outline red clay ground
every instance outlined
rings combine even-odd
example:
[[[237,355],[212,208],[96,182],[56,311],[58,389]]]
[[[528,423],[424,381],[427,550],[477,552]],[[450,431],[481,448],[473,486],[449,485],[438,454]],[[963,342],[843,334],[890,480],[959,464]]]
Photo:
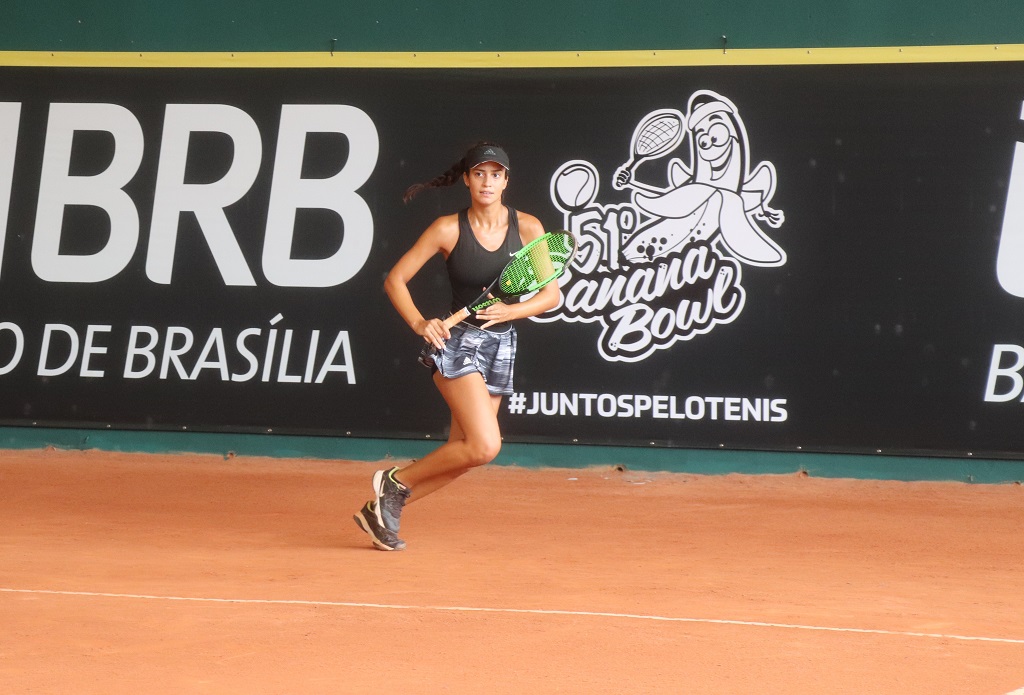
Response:
[[[368,496],[372,463],[52,452],[0,452],[0,693],[361,693],[608,693],[1005,695],[1024,687],[1024,489],[1020,486],[830,480],[791,476],[702,476],[589,470],[484,468],[405,510],[402,533],[410,549],[394,553],[375,552],[350,517]]]

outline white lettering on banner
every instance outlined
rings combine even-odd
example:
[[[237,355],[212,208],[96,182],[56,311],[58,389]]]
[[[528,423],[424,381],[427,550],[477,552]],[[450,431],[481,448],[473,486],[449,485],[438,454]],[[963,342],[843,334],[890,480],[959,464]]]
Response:
[[[1024,297],[1024,143],[1017,142],[1015,146],[1013,161],[1008,187],[1001,234],[997,256],[997,277],[1002,287],[1009,293],[1019,297]],[[1024,120],[1024,107],[1022,107],[1021,120]]]
[[[13,102],[0,102],[0,266],[2,266],[8,218],[9,214],[18,131],[20,119],[21,104]]]
[[[94,341],[96,333],[109,333],[112,329],[112,325],[88,325],[86,333],[86,337],[83,345],[82,356],[82,361],[80,375],[83,377],[104,377],[104,371],[100,369],[90,369],[90,363],[92,355],[101,354],[106,354],[108,350],[106,346],[98,346],[94,345]]]
[[[14,342],[12,355],[9,361],[5,364],[0,365],[0,376],[10,373],[18,366],[24,353],[25,342],[24,339],[24,333],[18,325],[11,322],[0,322],[0,350],[3,350],[5,345],[5,333],[9,333],[13,338]],[[5,354],[0,351],[0,355]]]
[[[139,237],[139,217],[134,203],[123,188],[134,176],[142,160],[145,139],[141,127],[130,111],[116,104],[79,103],[75,104],[55,103],[50,106],[39,187],[39,194],[31,254],[32,267],[38,277],[49,282],[100,282],[112,278],[124,269],[133,256]],[[96,253],[83,255],[60,254],[60,245],[65,208],[69,205],[97,206],[107,213],[110,222],[109,237],[104,247]],[[115,141],[112,160],[106,170],[95,175],[77,176],[69,174],[75,131],[100,131],[110,133]]]
[[[159,378],[163,380],[167,378],[169,372],[169,368],[173,363],[177,376],[182,379],[188,380],[188,374],[181,361],[181,355],[186,354],[192,347],[194,343],[194,337],[190,329],[177,326],[171,326],[167,328],[165,348],[161,362]],[[175,347],[175,341],[178,336],[182,338],[181,344]]]
[[[353,106],[333,105],[284,105],[282,110],[263,254],[263,268],[269,282],[281,286],[329,287],[346,281],[356,274],[369,257],[373,234],[373,218],[366,201],[355,193],[369,177],[379,156],[379,139],[375,126],[367,114]],[[296,211],[302,208],[320,208],[335,211],[344,223],[344,232],[339,249],[328,259],[291,259]],[[301,179],[301,170],[307,133],[341,133],[348,138],[349,154],[346,165],[332,177],[321,179]]]
[[[379,152],[379,136],[368,114],[351,105],[282,105],[262,250],[262,271],[269,282],[281,287],[333,287],[350,280],[365,264],[371,251],[374,224],[369,206],[357,192],[375,168]],[[122,272],[134,256],[141,236],[138,206],[124,189],[140,170],[146,140],[138,119],[126,107],[108,103],[52,103],[50,107],[42,159],[31,261],[35,274],[46,282],[99,283]],[[181,214],[193,213],[226,286],[253,286],[257,284],[224,210],[248,194],[259,175],[263,157],[261,132],[252,117],[237,107],[220,104],[167,104],[161,138],[146,259],[146,276],[155,283],[171,284]],[[326,209],[338,214],[338,248],[329,257],[318,259],[291,258],[298,209]],[[227,134],[234,150],[227,172],[216,182],[186,183],[188,150],[191,134],[199,131]],[[109,235],[100,251],[89,254],[61,253],[62,235],[74,235],[81,230],[63,227],[67,206],[97,207],[109,217]],[[5,229],[10,207],[21,103],[0,102],[0,230]],[[300,175],[309,133],[342,134],[348,141],[348,155],[335,175],[321,179],[305,179]],[[113,137],[113,155],[104,172],[89,175],[71,174],[75,134],[84,131],[108,132]],[[0,261],[5,251],[0,233]]]
[[[1010,344],[996,344],[993,349],[984,399],[987,402],[1008,402],[1016,399],[1024,394],[1024,377],[1020,374],[1024,366],[1024,347]],[[1002,366],[1004,355],[1011,357],[1013,363],[1006,366]]]
[[[243,329],[233,336],[223,327],[214,327],[201,334],[186,326],[156,327],[136,324],[117,331],[113,325],[90,324],[83,328],[61,323],[48,323],[42,327],[35,375],[48,379],[69,375],[78,364],[77,376],[91,379],[108,377],[110,347],[124,340],[124,363],[121,378],[136,380],[150,377],[188,381],[211,378],[226,382],[260,381],[289,384],[324,384],[332,373],[342,374],[349,385],[356,385],[357,379],[350,335],[347,330],[338,330],[328,348],[323,349],[322,331],[251,327]],[[0,320],[0,377],[10,374],[22,364],[26,349],[26,331],[16,323]],[[284,319],[278,314],[269,321],[272,327]]]
[[[788,420],[787,399],[708,396],[689,396],[684,399],[673,395],[566,393],[535,392],[531,394],[516,392],[508,398],[508,412],[513,415],[619,418],[644,418],[659,419],[781,423]]]
[[[38,363],[37,376],[55,376],[66,372],[72,365],[76,359],[79,345],[79,340],[77,332],[69,326],[62,324],[47,324],[44,329],[43,341]],[[57,367],[48,367],[51,340],[55,331],[66,334],[71,342],[68,349],[64,364]]]
[[[262,328],[248,328],[239,332],[233,343],[234,353],[227,350],[231,340],[226,339],[222,328],[213,328],[205,339],[190,369],[186,365],[197,342],[194,332],[185,326],[167,326],[162,338],[159,330],[150,326],[132,326],[129,335],[123,377],[127,379],[141,379],[151,376],[159,363],[158,379],[164,380],[174,377],[183,380],[196,380],[205,372],[212,372],[220,381],[247,382],[259,376],[261,382],[294,383],[324,383],[328,375],[334,372],[345,374],[348,384],[356,384],[356,376],[349,331],[339,331],[326,355],[319,356],[320,333],[318,329],[310,332],[308,341],[297,339],[294,329],[284,330],[278,350],[279,330],[271,327],[265,334]],[[294,373],[291,357],[296,348],[305,350],[302,373]],[[244,364],[242,372],[237,370],[239,357]],[[280,314],[269,322],[275,325],[281,318]]]
[[[145,274],[156,283],[170,284],[180,215],[184,211],[194,213],[216,263],[227,285],[254,286],[255,282],[224,212],[225,208],[241,199],[256,179],[262,157],[262,144],[259,130],[252,118],[236,107],[218,104],[169,104],[166,108]],[[234,154],[229,169],[218,181],[202,184],[186,184],[185,177],[189,140],[192,132],[216,132],[228,135],[233,143]]]
[[[156,361],[153,351],[159,341],[158,332],[154,328],[147,326],[131,326],[123,377],[127,379],[143,378],[149,375],[155,369]],[[139,370],[134,369],[136,358],[141,356],[145,361],[145,366]],[[148,337],[147,344],[139,346],[139,338],[142,334]]]
[[[87,327],[84,343],[80,338],[76,330],[65,324],[45,324],[37,371],[37,375],[47,377],[58,376],[67,372],[78,360],[79,348],[81,344],[81,363],[79,375],[83,377],[104,377],[104,370],[91,368],[92,355],[107,353],[107,347],[94,345],[97,333],[109,333],[113,328],[109,325],[91,325]],[[50,366],[51,346],[55,333],[66,334],[68,341],[64,362],[55,366]]]

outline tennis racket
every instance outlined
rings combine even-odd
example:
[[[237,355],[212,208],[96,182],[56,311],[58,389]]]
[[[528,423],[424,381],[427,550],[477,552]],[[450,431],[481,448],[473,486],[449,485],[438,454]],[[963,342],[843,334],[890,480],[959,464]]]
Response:
[[[662,109],[651,113],[635,127],[631,142],[631,154],[628,162],[617,170],[613,185],[617,189],[621,190],[629,181],[632,171],[644,160],[661,157],[675,149],[679,144],[685,134],[682,113],[674,109]]]
[[[471,303],[444,320],[445,327],[450,328],[480,310],[507,298],[516,297],[536,291],[559,277],[570,264],[576,251],[576,239],[570,232],[562,230],[547,233],[529,243],[517,252],[503,269],[498,278]]]
[[[523,295],[540,289],[560,276],[573,260],[577,247],[576,239],[570,232],[562,230],[544,234],[518,251],[505,266],[497,279],[472,302],[443,321],[445,327],[449,329],[478,311],[506,298]],[[423,347],[418,357],[419,363],[428,368],[434,368],[438,349],[428,342]]]

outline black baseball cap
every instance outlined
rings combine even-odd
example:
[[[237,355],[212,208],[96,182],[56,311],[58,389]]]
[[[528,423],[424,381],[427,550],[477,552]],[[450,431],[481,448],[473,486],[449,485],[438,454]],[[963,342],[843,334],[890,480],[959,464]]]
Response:
[[[495,145],[479,145],[472,148],[467,154],[465,158],[465,163],[467,171],[485,162],[492,162],[498,164],[507,170],[510,169],[508,155],[503,149]]]

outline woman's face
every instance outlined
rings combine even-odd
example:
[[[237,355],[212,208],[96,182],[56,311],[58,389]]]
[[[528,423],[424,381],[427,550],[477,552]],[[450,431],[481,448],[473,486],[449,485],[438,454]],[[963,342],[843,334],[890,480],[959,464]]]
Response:
[[[486,204],[501,200],[502,193],[505,189],[508,181],[506,170],[501,165],[491,162],[484,162],[464,174],[464,179],[474,202]]]

